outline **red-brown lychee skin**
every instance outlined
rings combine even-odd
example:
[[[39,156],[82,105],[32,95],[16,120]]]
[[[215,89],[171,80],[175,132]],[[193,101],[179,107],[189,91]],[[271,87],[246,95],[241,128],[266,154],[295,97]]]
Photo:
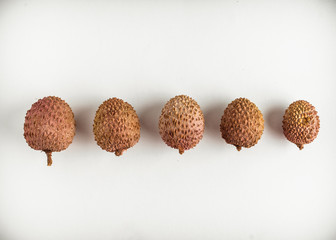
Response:
[[[102,103],[99,107],[96,113],[93,126],[93,130],[96,142],[104,150],[110,152],[114,152],[116,156],[120,156],[128,149],[132,147],[139,141],[140,137],[140,122],[135,110],[130,104],[126,102],[121,99],[115,98],[110,98]]]
[[[249,148],[255,145],[260,139],[263,133],[264,127],[264,121],[262,113],[254,103],[245,98],[238,98],[231,102],[228,106],[224,111],[224,113],[221,119],[220,130],[222,134],[222,138],[229,144],[236,146],[237,150],[240,151],[242,147]]]
[[[298,100],[289,105],[285,112],[283,119],[283,131],[286,138],[291,142],[297,145],[297,147],[301,150],[303,149],[305,144],[308,144],[314,141],[317,136],[319,132],[320,126],[320,120],[315,109],[315,107],[308,102],[304,100]]]
[[[48,166],[52,165],[51,152],[58,152],[66,149],[72,142],[75,135],[75,122],[74,115],[69,105],[65,101],[60,98],[52,96],[49,96],[39,100],[33,104],[30,110],[28,110],[25,118],[24,129],[24,136],[29,146],[34,149],[44,151],[48,157]]]
[[[161,114],[159,121],[159,130],[161,137],[165,143],[169,146],[173,148],[178,149],[180,154],[183,154],[185,150],[188,150],[196,146],[202,138],[203,136],[205,124],[204,123],[204,117],[202,112],[199,106],[195,100],[185,95],[180,95],[170,99],[163,108]]]

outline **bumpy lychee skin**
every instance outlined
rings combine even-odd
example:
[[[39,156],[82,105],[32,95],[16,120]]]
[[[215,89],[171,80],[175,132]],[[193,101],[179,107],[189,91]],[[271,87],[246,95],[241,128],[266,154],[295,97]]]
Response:
[[[301,151],[305,144],[311,143],[317,136],[319,131],[320,125],[320,121],[314,106],[308,102],[303,100],[299,100],[292,103],[286,110],[283,119],[283,130],[284,134],[288,140],[292,142],[298,146]]]
[[[196,146],[203,137],[204,129],[204,117],[202,112],[197,102],[190,97],[183,95],[179,95],[169,100],[163,108],[161,114],[159,121],[159,131],[162,138],[165,143],[169,146],[173,148],[178,149],[180,154],[183,154],[185,150],[191,149]]]
[[[116,98],[110,98],[102,103],[99,107],[96,113],[93,126],[93,130],[96,142],[104,150],[110,152],[114,152],[116,156],[120,156],[125,151],[129,148],[134,146],[138,142],[140,138],[140,124],[139,119],[136,112],[130,104],[120,99]]]
[[[50,96],[39,100],[32,105],[31,109],[27,111],[24,126],[24,136],[29,146],[36,150],[42,150],[47,154],[48,166],[52,166],[52,152],[58,152],[66,149],[72,142],[75,135],[75,122],[74,115],[69,105],[65,101],[60,98],[52,96]]]
[[[261,112],[255,104],[245,98],[239,98],[231,102],[225,110],[223,115],[221,119],[220,129],[223,137],[227,143],[236,146],[237,150],[240,151],[242,147],[249,148],[257,144],[263,133],[264,127],[264,121],[263,116]]]

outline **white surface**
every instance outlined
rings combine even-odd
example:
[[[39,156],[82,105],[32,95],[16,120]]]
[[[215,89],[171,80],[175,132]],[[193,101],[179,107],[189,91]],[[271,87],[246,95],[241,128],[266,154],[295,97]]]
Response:
[[[171,1],[1,1],[0,6],[0,103],[1,110],[0,159],[0,239],[50,240],[123,239],[156,239],[331,240],[336,238],[336,152],[335,148],[336,32],[336,1],[328,1]],[[65,151],[53,155],[53,167],[47,167],[45,154],[29,148],[23,137],[23,125],[26,112],[36,100],[49,95],[56,95],[66,100],[73,109],[78,127],[73,144]],[[92,125],[95,111],[104,100],[115,95],[133,104],[141,120],[141,138],[139,143],[119,158],[100,149],[93,140]],[[199,104],[205,114],[206,126],[204,138],[197,147],[180,156],[177,151],[166,146],[158,135],[157,123],[161,108],[168,99],[179,94],[191,95]],[[255,147],[237,152],[235,148],[222,140],[218,129],[220,118],[227,104],[238,97],[246,97],[255,102],[264,114],[266,131]],[[284,110],[291,102],[303,98],[317,107],[321,121],[321,129],[317,139],[302,151],[285,139],[281,132],[281,121]]]

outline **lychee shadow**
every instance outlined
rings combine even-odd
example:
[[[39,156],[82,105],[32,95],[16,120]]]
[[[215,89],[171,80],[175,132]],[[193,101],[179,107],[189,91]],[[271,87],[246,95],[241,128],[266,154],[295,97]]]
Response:
[[[90,143],[92,142],[94,138],[93,131],[93,124],[95,113],[98,107],[95,105],[88,105],[81,107],[73,108],[76,124],[76,134],[77,140],[80,140],[81,142]]]
[[[7,139],[8,142],[10,140],[8,139],[22,140],[25,142],[23,135],[24,133],[24,126],[25,118],[27,111],[31,108],[31,104],[14,103],[10,105],[10,108],[4,109],[3,110],[4,114],[3,115],[0,119],[0,126],[1,136],[3,139]],[[31,101],[31,99],[22,99],[22,102],[27,102]]]
[[[214,137],[219,138],[221,137],[220,130],[220,126],[221,118],[224,112],[226,105],[226,104],[222,102],[220,103],[214,104],[214,105],[206,109],[205,113],[204,111],[205,125],[205,131],[206,131]]]
[[[265,122],[267,127],[269,127],[269,128],[273,134],[279,137],[283,137],[282,121],[285,110],[286,108],[287,107],[278,105],[271,108],[266,112],[265,117]]]
[[[151,141],[156,142],[161,141],[161,139],[159,133],[158,125],[159,119],[161,112],[162,107],[163,109],[164,103],[164,102],[159,101],[161,102],[155,102],[147,105],[139,111],[137,111],[139,115],[140,122],[141,128],[141,135],[143,132],[145,136],[149,137]]]

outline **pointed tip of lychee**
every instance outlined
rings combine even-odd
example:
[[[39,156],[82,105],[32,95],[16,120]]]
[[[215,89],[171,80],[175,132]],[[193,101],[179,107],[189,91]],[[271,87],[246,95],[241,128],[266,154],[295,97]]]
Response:
[[[121,156],[123,153],[124,151],[125,153],[126,149],[119,149],[115,151],[115,155],[117,156]]]
[[[296,144],[299,149],[302,150],[304,148],[304,144]]]
[[[181,155],[184,153],[184,149],[181,149],[180,147],[179,152]]]

